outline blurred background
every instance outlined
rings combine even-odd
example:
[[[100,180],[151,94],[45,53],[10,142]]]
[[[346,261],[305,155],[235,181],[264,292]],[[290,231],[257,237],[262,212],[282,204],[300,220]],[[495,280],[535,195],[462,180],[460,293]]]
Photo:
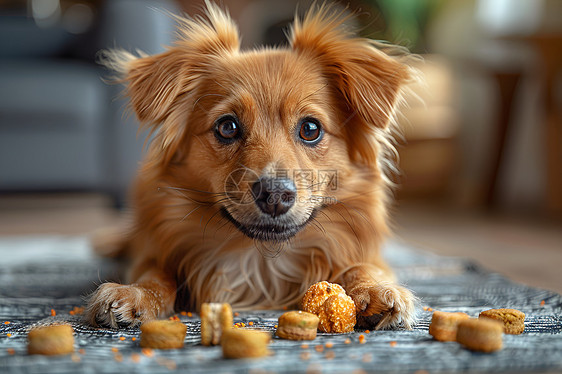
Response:
[[[394,209],[394,224],[397,238],[436,253],[469,257],[518,281],[562,292],[562,278],[558,269],[562,263],[562,0],[352,0],[336,2],[345,10],[357,13],[356,27],[364,36],[403,45],[424,58],[418,65],[426,83],[415,86],[400,120],[404,132],[399,144],[401,170]],[[108,73],[95,63],[98,50],[115,46],[157,54],[173,40],[173,20],[162,9],[200,15],[205,2],[195,0],[0,0],[0,235],[57,234],[86,234],[100,227],[120,223],[126,211],[127,190],[142,155],[143,135],[138,135],[135,116],[127,116],[120,86],[103,83]],[[303,13],[312,2],[307,0],[223,0],[224,5],[238,23],[245,49],[263,44],[278,45],[285,43],[285,30],[296,12]]]

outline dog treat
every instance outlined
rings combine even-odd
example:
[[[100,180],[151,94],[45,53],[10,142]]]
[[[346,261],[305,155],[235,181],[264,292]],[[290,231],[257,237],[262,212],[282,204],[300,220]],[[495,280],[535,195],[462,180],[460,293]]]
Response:
[[[233,324],[233,316],[231,306],[226,303],[202,303],[200,314],[201,320],[201,338],[202,344],[206,346],[213,345],[217,345],[221,343],[221,337],[224,331],[231,329]]]
[[[487,318],[499,321],[503,323],[504,329],[504,333],[509,334],[520,334],[524,331],[525,325],[524,327],[525,314],[519,310],[513,309],[492,309],[481,312],[479,315],[479,318]]]
[[[165,320],[157,320],[144,323],[140,326],[141,336],[140,346],[143,348],[164,349],[177,349],[183,347],[187,329],[186,325],[179,321]]]
[[[315,340],[319,322],[319,318],[314,314],[301,311],[291,311],[285,313],[278,318],[278,327],[276,333],[280,338],[292,340]]]
[[[331,296],[339,294],[345,294],[345,290],[339,284],[331,283],[326,281],[322,281],[311,285],[303,297],[302,304],[302,308],[304,311],[318,315],[321,307],[327,299]]]
[[[235,359],[240,358],[255,358],[265,356],[269,354],[268,345],[271,339],[271,334],[262,330],[243,329],[229,329],[223,331],[221,344],[223,352],[223,356],[226,358],[231,358]]]
[[[473,318],[460,321],[458,325],[457,332],[456,341],[471,350],[485,352],[493,352],[501,349],[503,345],[503,324],[494,320],[484,318],[482,319],[471,319]]]
[[[323,332],[332,333],[341,333],[352,332],[356,323],[356,306],[352,298],[344,293],[340,293],[329,297],[321,307],[318,314],[319,320],[319,325],[318,329]]]
[[[65,324],[33,328],[28,334],[28,354],[55,355],[68,354],[74,352],[74,341],[72,326]]]
[[[449,312],[435,311],[433,314],[430,326],[429,327],[429,334],[433,336],[436,340],[443,341],[456,341],[457,327],[459,322],[463,320],[470,318],[466,313],[458,312]]]
[[[302,305],[302,309],[307,312],[315,314],[319,317],[319,323],[318,330],[323,332],[334,333],[341,333],[353,331],[356,321],[356,306],[352,299],[345,292],[342,286],[338,284],[321,281],[310,286],[303,298]]]

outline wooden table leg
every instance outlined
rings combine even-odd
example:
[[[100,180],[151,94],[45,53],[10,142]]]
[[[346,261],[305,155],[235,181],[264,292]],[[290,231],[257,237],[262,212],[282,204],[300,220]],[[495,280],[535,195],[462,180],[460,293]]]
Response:
[[[495,145],[493,149],[491,167],[488,179],[488,189],[486,199],[487,208],[493,208],[497,203],[496,195],[497,185],[499,177],[501,164],[504,157],[506,143],[509,132],[510,123],[512,122],[513,101],[516,91],[519,82],[522,74],[517,72],[503,72],[495,71],[493,76],[498,85],[500,96],[500,104],[498,116],[496,124],[496,138]]]

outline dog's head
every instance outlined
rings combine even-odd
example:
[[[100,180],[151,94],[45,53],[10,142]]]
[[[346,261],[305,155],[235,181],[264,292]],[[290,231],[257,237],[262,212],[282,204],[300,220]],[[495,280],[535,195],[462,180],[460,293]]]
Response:
[[[140,120],[157,132],[146,164],[158,169],[161,179],[176,188],[199,192],[241,231],[251,238],[268,241],[289,239],[307,225],[319,211],[331,204],[337,204],[350,179],[358,177],[357,170],[370,169],[376,176],[381,173],[379,156],[388,140],[389,127],[402,86],[410,77],[408,67],[380,50],[372,41],[356,37],[343,29],[344,16],[334,12],[328,7],[318,7],[310,11],[303,20],[296,19],[289,35],[290,47],[240,51],[237,27],[219,8],[209,5],[208,20],[179,19],[179,40],[163,54],[138,58],[124,52],[110,53],[107,63],[123,72],[133,108]],[[367,191],[352,191],[359,195]]]

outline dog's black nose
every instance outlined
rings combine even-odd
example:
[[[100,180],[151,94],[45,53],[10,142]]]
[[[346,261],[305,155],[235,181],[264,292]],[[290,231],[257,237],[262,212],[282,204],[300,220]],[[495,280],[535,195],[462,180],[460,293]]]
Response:
[[[270,215],[275,218],[276,217],[284,214],[294,205],[297,193],[296,186],[292,180],[284,178],[262,177],[257,180],[252,186],[252,193],[256,203],[262,212]]]

